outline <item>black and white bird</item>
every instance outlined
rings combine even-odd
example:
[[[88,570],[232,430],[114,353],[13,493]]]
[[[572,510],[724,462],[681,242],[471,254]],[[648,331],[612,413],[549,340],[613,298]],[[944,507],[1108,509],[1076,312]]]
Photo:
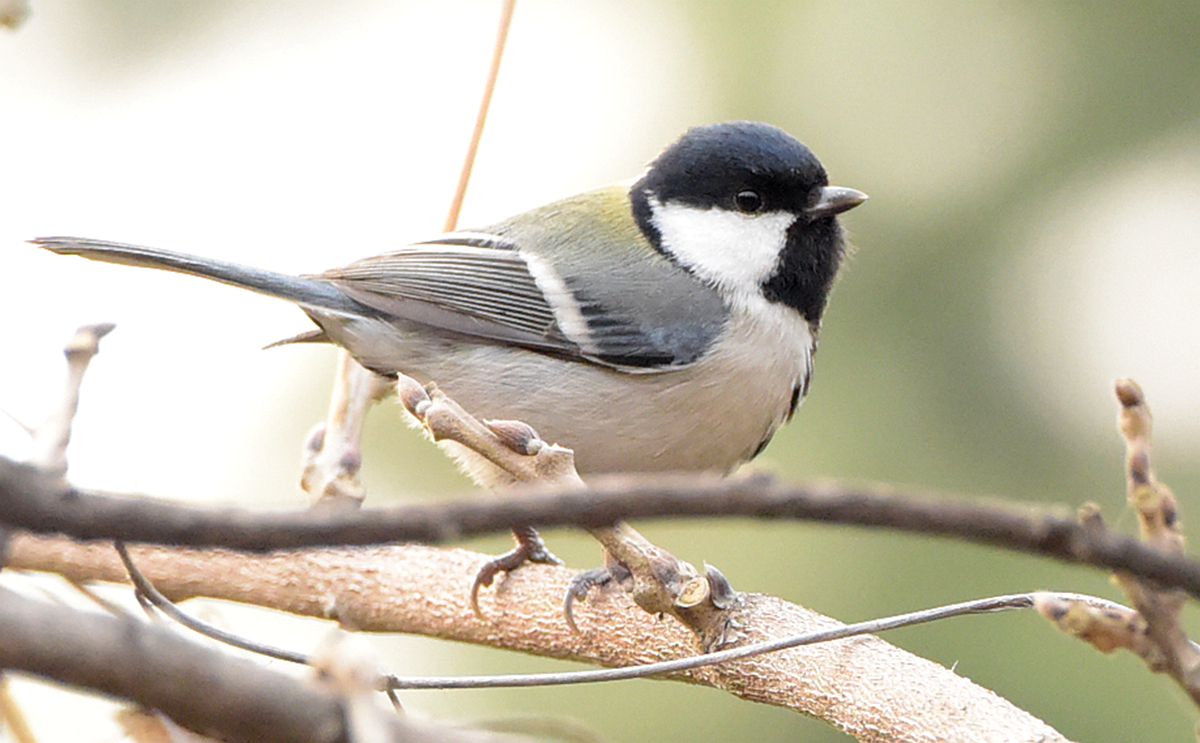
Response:
[[[193,274],[287,300],[299,305],[320,329],[309,337],[341,345],[368,369],[434,382],[469,411],[483,418],[524,420],[545,439],[574,449],[580,476],[620,472],[729,471],[758,454],[808,393],[821,319],[846,248],[837,215],[864,202],[865,193],[829,185],[824,167],[809,149],[780,129],[763,123],[735,122],[693,128],[670,146],[632,183],[595,190],[526,211],[485,229],[455,232],[313,275],[293,276],[162,250],[74,237],[41,238],[33,242],[56,253]],[[489,465],[465,453],[465,466],[483,485],[497,485]]]

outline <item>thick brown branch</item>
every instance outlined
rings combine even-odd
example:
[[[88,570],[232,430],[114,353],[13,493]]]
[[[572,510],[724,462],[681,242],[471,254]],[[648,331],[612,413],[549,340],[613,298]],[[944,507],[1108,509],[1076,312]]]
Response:
[[[532,564],[502,579],[496,591],[481,595],[484,618],[474,615],[464,594],[484,556],[461,550],[408,546],[272,554],[253,556],[233,552],[136,548],[132,551],[139,567],[164,593],[178,600],[194,596],[211,596],[253,603],[299,614],[336,619],[351,629],[416,633],[616,667],[694,654],[694,638],[682,625],[659,621],[642,611],[621,591],[603,592],[576,612],[582,632],[571,632],[560,615],[560,598],[573,573],[563,568]],[[934,663],[908,654],[877,638],[865,637],[806,647],[689,672],[681,679],[729,691],[741,697],[812,714],[865,741],[902,741],[1063,740],[1058,733],[1001,698]],[[104,545],[83,545],[59,538],[20,536],[13,541],[13,567],[59,572],[77,580],[125,580],[124,571],[112,548]],[[748,643],[837,625],[836,621],[776,598],[750,594],[734,612]]]
[[[4,640],[0,645],[0,668],[20,671],[132,701],[165,714],[187,728],[225,740],[330,743],[350,740],[341,697],[254,663],[183,638],[170,630],[133,619],[86,612],[31,599],[0,587],[0,619]],[[492,736],[444,728],[434,730],[400,719],[382,710],[377,720],[392,741],[452,740],[474,741],[497,740]],[[204,693],[195,693],[202,679]]]
[[[761,477],[719,479],[690,477],[646,478],[623,477],[600,481],[585,491],[552,492],[527,488],[504,497],[361,511],[318,517],[306,512],[263,514],[234,509],[200,509],[153,500],[81,492],[28,467],[0,458],[0,520],[14,527],[42,533],[62,533],[78,539],[102,539],[257,551],[321,546],[360,545],[410,541],[432,543],[500,531],[516,526],[602,526],[626,517],[637,518],[741,516],[774,519],[791,519],[883,528],[955,538],[1127,573],[1181,589],[1200,598],[1200,562],[1178,555],[1167,555],[1137,541],[1102,529],[1088,528],[1069,518],[1014,507],[900,494],[887,489],[836,484],[788,485]]]

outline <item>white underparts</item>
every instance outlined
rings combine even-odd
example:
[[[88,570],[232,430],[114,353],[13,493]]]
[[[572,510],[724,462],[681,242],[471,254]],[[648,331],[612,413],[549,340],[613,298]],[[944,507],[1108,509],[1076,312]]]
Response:
[[[661,202],[650,196],[653,223],[660,235],[662,248],[699,277],[714,284],[733,295],[753,295],[761,292],[761,286],[776,270],[786,243],[788,230],[796,218],[795,214],[783,211],[749,214],[714,207],[702,208],[675,202]]]

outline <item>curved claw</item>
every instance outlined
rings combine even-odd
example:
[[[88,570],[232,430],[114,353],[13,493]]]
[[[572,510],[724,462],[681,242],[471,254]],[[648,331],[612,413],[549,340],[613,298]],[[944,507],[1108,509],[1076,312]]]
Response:
[[[575,576],[570,583],[564,596],[563,615],[566,622],[573,633],[579,631],[573,615],[573,606],[576,600],[585,599],[591,589],[608,584],[613,578],[611,571],[606,566],[586,571]]]
[[[536,532],[531,529],[516,531],[518,543],[513,549],[484,563],[477,572],[470,591],[470,602],[475,615],[483,617],[479,604],[478,595],[481,588],[491,586],[496,576],[502,573],[510,572],[529,562],[542,564],[563,565],[563,561],[549,550]]]
[[[585,571],[575,576],[570,583],[564,596],[563,609],[563,616],[569,628],[574,632],[579,631],[573,615],[573,605],[578,600],[585,600],[592,589],[601,587],[614,581],[620,583],[630,579],[631,573],[623,565],[614,562],[608,566]]]
[[[513,553],[511,552],[496,558],[492,559],[484,563],[477,572],[473,581],[470,592],[470,602],[472,609],[476,616],[483,617],[479,603],[478,596],[481,587],[491,586],[495,577],[502,569],[499,563],[507,559]]]

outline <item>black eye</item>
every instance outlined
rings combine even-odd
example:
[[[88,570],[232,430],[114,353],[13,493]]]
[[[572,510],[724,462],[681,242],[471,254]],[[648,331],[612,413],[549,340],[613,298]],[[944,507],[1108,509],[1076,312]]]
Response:
[[[758,192],[751,190],[744,190],[737,193],[734,199],[735,204],[738,210],[745,213],[754,213],[760,211],[763,206],[763,202],[762,198]]]

